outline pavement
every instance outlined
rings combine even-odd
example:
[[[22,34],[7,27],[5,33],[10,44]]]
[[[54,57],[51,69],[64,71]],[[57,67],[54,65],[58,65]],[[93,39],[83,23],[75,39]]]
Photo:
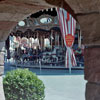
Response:
[[[5,100],[3,89],[2,78],[2,76],[0,76],[0,100]]]
[[[61,69],[63,70],[59,69],[40,69],[42,70],[34,68],[29,68],[29,70],[37,74],[40,79],[44,82],[45,88],[45,100],[85,100],[85,87],[86,81],[84,79],[84,71],[82,70],[72,70],[72,72],[73,73],[69,74],[69,71],[64,69],[65,70]],[[12,70],[17,69],[14,67],[10,67],[9,65],[5,65],[5,75],[6,73],[6,72]]]
[[[86,82],[84,80],[84,76],[82,75],[53,75],[51,76],[39,76],[39,77],[44,83],[46,88],[45,89],[45,96],[46,94],[45,100],[85,100],[85,84]]]

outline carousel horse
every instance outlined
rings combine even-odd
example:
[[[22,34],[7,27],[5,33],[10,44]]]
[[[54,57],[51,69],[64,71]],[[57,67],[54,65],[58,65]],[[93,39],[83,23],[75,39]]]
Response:
[[[63,52],[62,49],[59,47],[58,46],[55,46],[52,51],[49,52],[46,51],[46,52],[42,53],[43,56],[42,58],[42,61],[43,63],[58,63],[58,57],[60,57],[60,55],[59,52]],[[58,52],[58,51],[60,51]],[[58,52],[58,53],[57,52]]]

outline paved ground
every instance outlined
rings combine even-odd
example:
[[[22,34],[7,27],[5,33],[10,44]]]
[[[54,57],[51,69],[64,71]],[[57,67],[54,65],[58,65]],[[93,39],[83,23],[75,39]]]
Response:
[[[5,100],[4,95],[3,88],[2,85],[3,87],[2,81],[2,77],[0,75],[0,100]]]
[[[64,70],[48,69],[42,69],[42,70],[30,68],[29,70],[31,70],[31,71],[36,73],[40,79],[44,82],[46,88],[45,89],[45,96],[46,94],[45,100],[85,100],[85,85],[86,81],[84,81],[84,74],[83,70],[72,70],[72,74],[70,74],[69,75],[68,70]],[[9,65],[5,65],[5,74],[7,70],[12,70],[16,68],[10,67],[7,66]]]
[[[63,75],[61,76],[55,75],[51,76],[39,76],[40,79],[43,80],[44,83],[46,87],[45,94],[46,92],[46,96],[45,100],[85,100],[85,82],[83,78],[83,75],[75,75],[77,76],[73,75],[74,76],[68,75]]]

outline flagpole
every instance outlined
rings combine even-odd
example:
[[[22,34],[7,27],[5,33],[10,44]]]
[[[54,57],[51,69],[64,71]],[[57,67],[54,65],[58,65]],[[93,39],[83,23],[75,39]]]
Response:
[[[68,56],[69,60],[69,73],[70,75],[72,71],[71,70],[72,66],[71,59],[71,48],[70,47],[66,48],[68,49],[69,55],[68,54],[69,58]]]

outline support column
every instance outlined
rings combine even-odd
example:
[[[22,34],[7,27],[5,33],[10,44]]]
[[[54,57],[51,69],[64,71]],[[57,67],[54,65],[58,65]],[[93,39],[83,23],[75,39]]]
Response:
[[[92,14],[91,14],[76,16],[78,17],[78,21],[79,21],[83,37],[84,41],[83,41],[86,47],[84,52],[85,68],[85,80],[87,80],[86,88],[85,97],[86,99],[84,100],[100,100],[100,27],[99,29],[100,25],[100,14],[94,13]]]
[[[91,47],[93,46],[90,47],[85,49],[85,79],[89,81],[88,82],[86,86],[86,100],[100,100],[100,46],[95,46]]]
[[[0,98],[1,100],[5,100],[3,88],[3,81],[2,76],[4,72],[4,53],[3,48],[5,44],[4,42],[0,42]]]

